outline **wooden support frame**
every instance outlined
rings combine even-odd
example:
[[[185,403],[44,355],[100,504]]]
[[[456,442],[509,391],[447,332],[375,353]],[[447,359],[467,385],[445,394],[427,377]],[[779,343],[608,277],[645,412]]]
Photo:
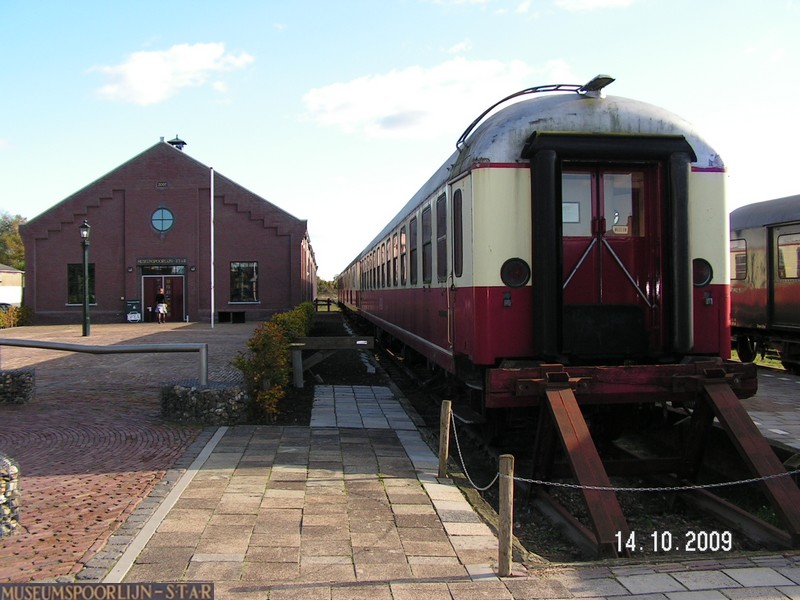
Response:
[[[607,556],[617,556],[618,540],[628,538],[630,531],[614,491],[593,489],[599,487],[608,488],[612,487],[572,389],[568,386],[550,384],[545,391],[546,402],[565,452],[573,474],[580,485],[592,523],[597,548],[600,554]]]
[[[365,350],[374,348],[374,338],[370,336],[340,336],[336,337],[311,337],[297,338],[290,346],[292,356],[293,378],[294,387],[304,388],[303,376],[304,372],[320,363],[338,351],[347,350]],[[303,350],[317,351],[316,353],[304,359]]]
[[[705,399],[744,461],[756,477],[764,478],[777,475],[779,476],[761,480],[762,489],[778,515],[782,518],[792,539],[792,544],[796,547],[800,541],[800,490],[792,478],[786,475],[786,470],[735,394],[724,380],[716,381],[710,379],[704,384]]]

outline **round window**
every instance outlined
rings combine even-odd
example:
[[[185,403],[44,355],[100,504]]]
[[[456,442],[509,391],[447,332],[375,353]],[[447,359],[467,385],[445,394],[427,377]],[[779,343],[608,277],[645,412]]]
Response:
[[[151,223],[154,229],[160,232],[164,232],[170,229],[174,222],[174,217],[171,211],[165,208],[159,208],[151,215]]]

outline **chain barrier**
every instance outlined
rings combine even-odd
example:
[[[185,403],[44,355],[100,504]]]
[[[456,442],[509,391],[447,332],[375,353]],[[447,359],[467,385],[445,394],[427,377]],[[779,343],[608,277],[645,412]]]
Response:
[[[462,470],[466,477],[472,487],[481,492],[485,491],[492,487],[499,479],[500,473],[498,472],[489,484],[483,487],[477,486],[474,482],[469,474],[463,457],[455,423],[456,419],[451,417],[450,422],[457,449]]]
[[[800,469],[761,477],[725,482],[676,486],[652,487],[627,487],[605,486],[589,486],[557,482],[553,482],[517,477],[513,477],[514,481],[540,485],[545,485],[554,487],[600,491],[627,492],[674,492],[710,489],[749,484],[784,477],[791,476],[800,473]],[[498,473],[498,477],[508,477]]]
[[[530,484],[570,489],[579,489],[597,491],[628,492],[644,493],[649,492],[671,492],[692,491],[736,486],[760,482],[783,477],[788,477],[800,474],[800,468],[791,471],[760,477],[724,482],[678,486],[648,487],[589,486],[577,484],[538,480],[514,476],[512,479],[516,482],[521,482]],[[469,474],[463,456],[454,419],[451,419],[451,425],[461,465],[462,470],[471,486],[481,492],[488,490],[501,478],[508,479],[509,477],[498,472],[488,485],[481,487],[475,484]]]

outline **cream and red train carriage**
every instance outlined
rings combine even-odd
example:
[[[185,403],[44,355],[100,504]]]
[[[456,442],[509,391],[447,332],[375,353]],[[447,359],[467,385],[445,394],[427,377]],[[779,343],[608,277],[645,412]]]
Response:
[[[730,216],[731,305],[732,333],[741,361],[753,361],[757,355],[771,349],[778,352],[784,367],[795,372],[800,372],[800,194],[747,205],[734,210]]]
[[[670,401],[690,404],[707,397],[712,405],[730,405],[735,392],[708,393],[709,380],[734,382],[738,396],[748,396],[755,388],[754,369],[729,363],[729,257],[724,165],[715,151],[687,122],[663,109],[631,99],[604,95],[603,87],[614,80],[602,75],[585,85],[561,85],[534,87],[506,98],[515,102],[478,118],[462,135],[456,150],[338,278],[340,303],[478,392],[479,408],[487,418],[508,408],[547,406],[537,427],[557,431],[568,454],[576,441],[591,442],[583,418],[598,406],[634,412],[637,406]],[[572,460],[572,471],[580,482],[600,485],[608,480],[593,448]],[[615,508],[594,519],[598,545],[609,546],[612,533],[621,527]],[[553,452],[538,447],[537,473],[547,475]],[[712,422],[704,413],[699,433]],[[535,442],[541,447],[549,437],[541,433]],[[680,474],[694,477],[693,465]],[[732,434],[749,438],[751,430]],[[683,464],[696,465],[695,456]]]

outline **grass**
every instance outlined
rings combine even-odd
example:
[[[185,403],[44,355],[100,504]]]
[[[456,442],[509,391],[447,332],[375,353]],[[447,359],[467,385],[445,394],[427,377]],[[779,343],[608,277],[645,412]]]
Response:
[[[785,370],[781,363],[780,358],[778,353],[774,351],[768,351],[763,359],[759,353],[754,361],[753,361],[756,365],[769,368],[781,370]],[[738,355],[734,348],[731,353],[731,359],[737,361],[739,360]]]

